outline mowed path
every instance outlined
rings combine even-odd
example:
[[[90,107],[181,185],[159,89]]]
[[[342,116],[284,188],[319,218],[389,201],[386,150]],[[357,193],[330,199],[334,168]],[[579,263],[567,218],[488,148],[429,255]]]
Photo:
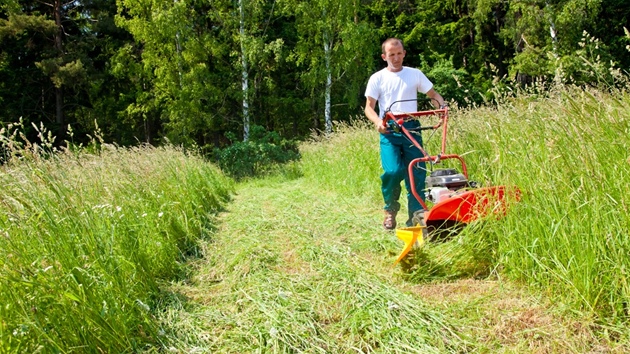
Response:
[[[218,221],[219,227],[204,250],[205,258],[196,262],[194,273],[189,281],[172,287],[175,293],[184,295],[180,307],[167,313],[164,319],[178,339],[173,349],[180,352],[245,353],[432,353],[467,352],[490,353],[555,353],[622,352],[599,342],[592,329],[576,319],[563,318],[545,302],[508,282],[498,280],[460,279],[452,282],[415,284],[406,281],[399,267],[391,267],[401,244],[392,232],[383,231],[380,225],[381,213],[373,203],[359,198],[348,198],[298,179],[293,181],[258,181],[240,185],[236,195]]]

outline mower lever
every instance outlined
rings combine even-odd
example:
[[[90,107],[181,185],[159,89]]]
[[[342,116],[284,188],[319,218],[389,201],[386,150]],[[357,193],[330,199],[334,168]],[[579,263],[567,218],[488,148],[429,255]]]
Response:
[[[433,164],[437,164],[441,162],[441,156],[443,155],[439,154],[438,154],[433,162]]]
[[[392,132],[398,133],[401,132],[401,124],[395,120],[393,119],[391,119],[387,121],[387,128]]]

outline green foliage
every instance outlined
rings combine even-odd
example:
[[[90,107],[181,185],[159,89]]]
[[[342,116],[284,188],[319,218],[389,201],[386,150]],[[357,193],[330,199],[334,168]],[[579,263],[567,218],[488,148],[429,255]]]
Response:
[[[556,65],[556,77],[561,78],[562,82],[575,83],[587,83],[592,86],[607,88],[622,86],[627,83],[627,78],[616,66],[615,62],[611,56],[607,46],[598,39],[584,32],[583,36],[578,44],[579,48],[573,54],[562,57]]]
[[[21,116],[27,123],[43,121],[49,122],[37,108],[42,106],[55,108],[54,97],[50,95],[52,83],[35,64],[41,60],[51,58],[51,37],[55,29],[55,23],[48,17],[39,13],[33,14],[25,14],[18,12],[2,13],[0,17],[0,45],[3,49],[0,53],[0,57],[3,64],[0,68],[0,95],[4,104],[0,114],[0,121],[6,123],[17,122]],[[54,120],[54,110],[49,111]]]
[[[112,117],[104,110],[94,113],[93,108],[100,108],[99,99],[106,99],[101,91],[99,95],[92,95],[94,88],[105,81],[104,57],[111,49],[121,33],[106,27],[108,8],[115,5],[108,1],[94,0],[63,4],[59,2],[47,3],[23,0],[12,2],[0,11],[0,40],[3,50],[1,57],[8,66],[0,68],[0,81],[4,83],[0,89],[0,96],[7,100],[0,115],[1,122],[16,122],[22,117],[26,123],[44,124],[61,138],[67,123],[75,126],[78,139],[85,139],[84,134],[90,131],[97,117],[104,127]],[[114,98],[121,94],[117,91]]]
[[[464,107],[472,105],[481,104],[485,96],[475,85],[472,78],[466,70],[454,68],[452,60],[443,60],[436,62],[432,67],[422,67],[422,69],[434,84],[434,88],[438,92],[450,102],[457,102],[460,106]]]
[[[225,59],[224,47],[231,43],[217,43],[206,26],[219,25],[212,16],[214,12],[193,1],[160,1],[148,3],[133,1],[119,1],[118,14],[116,18],[116,24],[129,31],[142,49],[138,51],[141,55],[130,58],[127,48],[117,57],[122,63],[114,62],[120,73],[124,73],[125,67],[118,67],[131,59],[140,61],[139,65],[134,65],[127,75],[136,75],[142,79],[136,93],[127,107],[124,115],[136,121],[150,120],[150,115],[155,115],[166,129],[165,134],[173,144],[194,145],[195,139],[208,140],[215,131],[214,125],[221,126],[214,116],[224,113],[213,110],[225,97],[225,93],[221,93],[221,80],[233,80],[233,75],[222,65],[217,65],[216,61]],[[233,94],[233,90],[227,90],[227,94]]]
[[[80,86],[85,83],[87,74],[83,65],[80,59],[65,63],[59,58],[55,58],[53,59],[47,59],[36,63],[36,66],[46,75],[50,77],[55,87],[59,88],[62,87],[71,87]]]
[[[9,37],[17,37],[24,36],[27,32],[32,31],[39,33],[49,34],[53,33],[56,27],[54,21],[46,18],[46,16],[38,15],[31,16],[22,14],[18,12],[9,12],[7,19],[0,19],[0,39],[5,39]]]
[[[297,42],[288,58],[299,71],[298,77],[300,85],[313,103],[311,111],[303,114],[314,122],[314,129],[323,130],[322,118],[327,110],[339,121],[347,121],[350,116],[359,112],[363,99],[356,99],[363,93],[367,79],[373,70],[373,60],[378,54],[374,28],[364,19],[363,10],[357,1],[342,1],[320,0],[308,3],[294,0],[282,0],[281,4],[283,13],[296,19],[294,25],[298,35]],[[326,92],[332,92],[330,99],[326,106]]]
[[[379,45],[386,37],[402,37],[407,51],[406,65],[424,68],[447,100],[463,105],[491,101],[497,83],[506,89],[538,82],[621,87],[624,71],[630,64],[624,31],[630,11],[630,3],[623,0],[500,1],[492,0],[337,1],[321,0],[307,3],[300,1],[242,0],[244,33],[240,33],[239,1],[169,1],[89,0],[64,4],[30,0],[5,0],[0,7],[0,102],[4,106],[0,114],[2,125],[24,119],[26,125],[42,123],[61,137],[68,123],[75,129],[75,141],[86,142],[97,121],[106,141],[126,146],[142,143],[161,144],[168,141],[183,146],[225,146],[225,132],[241,135],[245,124],[260,125],[285,137],[303,138],[322,129],[323,118],[346,122],[362,112],[365,85],[370,74],[382,66]],[[249,123],[244,121],[241,107],[245,96],[249,103]],[[241,80],[245,72],[249,82],[247,92],[243,92]]]
[[[281,138],[276,132],[269,132],[260,126],[251,126],[250,139],[247,141],[236,141],[235,135],[229,133],[228,138],[232,139],[232,144],[226,148],[214,150],[214,154],[219,166],[224,172],[233,177],[239,179],[247,177],[256,177],[267,173],[274,169],[277,165],[282,164],[299,159],[300,155],[297,146],[297,142]]]

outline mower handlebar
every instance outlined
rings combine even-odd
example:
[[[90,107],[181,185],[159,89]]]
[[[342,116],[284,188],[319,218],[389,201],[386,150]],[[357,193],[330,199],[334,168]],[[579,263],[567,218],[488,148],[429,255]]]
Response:
[[[444,106],[443,108],[432,110],[395,114],[390,111],[386,111],[383,120],[384,125],[390,129],[391,131],[398,132],[400,131],[400,126],[406,121],[420,117],[425,116],[436,115],[440,118],[437,124],[432,126],[422,126],[415,130],[434,130],[440,128],[444,122],[447,118],[448,114],[448,106]]]

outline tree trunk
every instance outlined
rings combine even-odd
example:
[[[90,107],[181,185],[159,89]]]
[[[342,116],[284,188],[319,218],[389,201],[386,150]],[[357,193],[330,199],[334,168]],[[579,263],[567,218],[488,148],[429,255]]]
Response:
[[[182,54],[181,38],[180,32],[178,29],[175,35],[175,41],[177,57],[178,74],[179,86],[180,90],[184,89],[183,88],[183,75]],[[178,0],[173,0],[175,5],[176,6],[177,6]]]
[[[558,42],[557,34],[555,24],[553,20],[552,10],[550,9],[549,11],[548,18],[550,34],[552,45],[553,50],[552,54],[554,58],[558,58],[557,48]],[[549,2],[547,0],[546,3],[545,8],[550,8]]]
[[[244,38],[245,40],[244,17],[244,11],[243,0],[239,0],[240,20],[240,34],[242,65],[242,81],[243,103],[243,107],[244,141],[249,141],[250,121],[249,113],[248,96],[248,64],[245,49]]]
[[[54,36],[55,48],[58,53],[59,57],[63,57],[63,33],[61,7],[62,7],[61,0],[55,0],[53,9],[55,21],[57,28]],[[62,141],[66,130],[64,126],[65,122],[64,123],[63,98],[63,87],[55,87],[56,116],[55,120],[58,126],[58,135],[59,141]]]
[[[332,83],[331,60],[332,51],[331,44],[329,41],[328,31],[324,28],[324,45],[325,59],[326,73],[325,100],[325,133],[328,135],[332,133],[331,105],[331,89]],[[323,18],[326,18],[326,12],[324,8],[323,14]]]

